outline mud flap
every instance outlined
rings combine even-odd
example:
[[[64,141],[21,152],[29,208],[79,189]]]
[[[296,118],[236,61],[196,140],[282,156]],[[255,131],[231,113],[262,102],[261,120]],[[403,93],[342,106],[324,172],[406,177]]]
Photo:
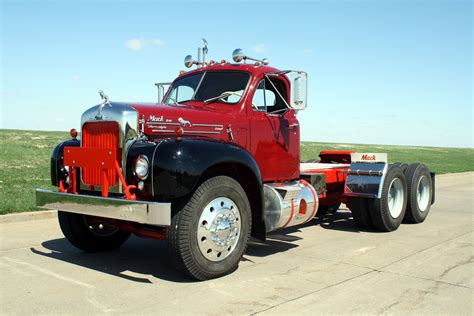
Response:
[[[387,158],[387,154],[383,153],[351,153],[351,164],[349,169],[347,178],[345,183],[344,192],[345,196],[350,196],[374,198],[381,198],[382,187],[388,167]]]

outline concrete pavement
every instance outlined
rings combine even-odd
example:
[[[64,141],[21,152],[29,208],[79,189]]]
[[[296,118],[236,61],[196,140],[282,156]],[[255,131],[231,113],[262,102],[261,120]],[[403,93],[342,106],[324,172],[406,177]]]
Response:
[[[238,270],[230,276],[206,282],[193,282],[174,269],[164,242],[149,240],[133,237],[116,251],[96,254],[83,253],[72,246],[64,239],[55,219],[0,223],[0,309],[3,314],[96,314],[113,313],[146,314],[285,314],[346,313],[409,313],[473,314],[474,275],[473,227],[474,173],[441,175],[437,179],[437,200],[424,224],[402,225],[396,232],[388,233],[367,232],[358,231],[348,211],[342,209],[336,214],[314,219],[309,225],[284,230],[271,235],[265,244],[252,242]]]

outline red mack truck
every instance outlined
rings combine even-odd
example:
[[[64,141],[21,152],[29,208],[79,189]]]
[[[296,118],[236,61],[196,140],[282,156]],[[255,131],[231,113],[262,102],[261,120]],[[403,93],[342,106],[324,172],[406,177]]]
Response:
[[[131,234],[167,241],[178,267],[195,279],[205,280],[224,276],[236,270],[251,236],[264,242],[267,233],[283,228],[308,223],[319,212],[335,212],[343,202],[351,210],[355,224],[364,230],[394,231],[403,222],[420,223],[425,220],[434,201],[434,174],[423,164],[388,164],[386,153],[358,153],[351,151],[322,151],[316,161],[300,163],[300,129],[297,113],[307,107],[307,75],[304,71],[281,70],[268,66],[268,59],[258,60],[247,56],[238,48],[233,53],[233,63],[206,61],[207,45],[198,48],[198,61],[189,56],[185,58],[185,66],[197,68],[180,74],[172,83],[158,83],[158,103],[112,102],[101,90],[102,103],[87,110],[81,118],[81,140],[77,139],[77,130],[71,130],[71,138],[57,145],[53,151],[51,161],[51,181],[58,191],[36,190],[37,207],[57,210],[61,230],[72,245],[87,252],[111,250],[122,245]]]

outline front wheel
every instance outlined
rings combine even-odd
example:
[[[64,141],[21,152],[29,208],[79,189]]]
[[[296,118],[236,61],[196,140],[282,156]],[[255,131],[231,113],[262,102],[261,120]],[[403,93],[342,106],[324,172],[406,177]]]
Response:
[[[175,256],[178,266],[194,278],[201,280],[206,280],[223,276],[236,270],[246,248],[250,236],[251,218],[251,211],[249,202],[244,190],[239,183],[230,177],[218,176],[210,179],[201,184],[188,201],[181,205],[177,205],[173,216],[171,225],[167,232],[167,241]]]
[[[129,237],[130,233],[120,229],[114,225],[113,220],[66,212],[58,211],[58,217],[61,230],[70,243],[76,247],[87,252],[96,252],[110,250],[117,248],[123,244]]]

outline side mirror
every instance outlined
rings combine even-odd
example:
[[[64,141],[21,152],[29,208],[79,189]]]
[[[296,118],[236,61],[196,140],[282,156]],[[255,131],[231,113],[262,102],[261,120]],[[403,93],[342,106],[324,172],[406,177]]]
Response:
[[[245,54],[243,53],[242,49],[235,49],[233,52],[232,57],[235,62],[240,62],[246,58]]]
[[[298,110],[302,110],[306,109],[307,105],[307,74],[302,71],[292,71],[286,74],[291,81],[291,98],[289,106],[293,109]]]
[[[184,65],[188,68],[192,67],[196,62],[194,61],[192,56],[191,55],[187,55],[184,60]]]

